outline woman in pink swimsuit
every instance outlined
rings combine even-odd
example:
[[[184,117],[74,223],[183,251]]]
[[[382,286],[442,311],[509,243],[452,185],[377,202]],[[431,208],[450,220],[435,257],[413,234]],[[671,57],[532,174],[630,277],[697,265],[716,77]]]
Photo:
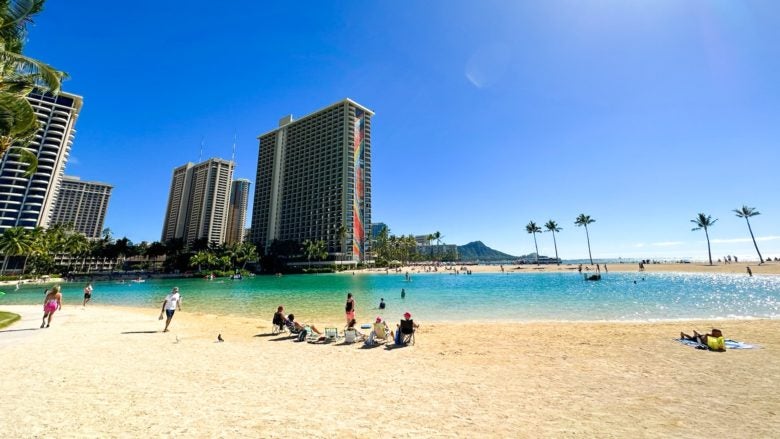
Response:
[[[54,313],[58,310],[62,308],[62,299],[61,288],[59,285],[55,285],[46,295],[43,303],[44,313],[41,328],[49,327]]]

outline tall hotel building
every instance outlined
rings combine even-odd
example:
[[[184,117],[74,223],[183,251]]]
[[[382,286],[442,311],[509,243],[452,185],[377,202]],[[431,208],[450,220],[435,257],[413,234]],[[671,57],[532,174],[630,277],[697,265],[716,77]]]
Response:
[[[163,242],[176,238],[182,238],[188,245],[199,239],[205,239],[209,242],[224,243],[228,224],[228,205],[230,189],[234,168],[234,162],[217,158],[213,158],[198,164],[189,163],[174,169],[169,197],[161,239]]]
[[[230,194],[228,217],[228,225],[225,242],[228,244],[243,243],[245,236],[245,227],[247,216],[247,210],[249,195],[250,181],[246,179],[239,179],[232,182]]]
[[[112,186],[104,183],[81,181],[78,177],[64,176],[59,191],[51,216],[50,224],[73,224],[74,230],[90,238],[100,238],[101,236]]]
[[[251,232],[251,240],[267,253],[273,240],[302,242],[306,240],[325,240],[329,254],[354,263],[364,260],[368,244],[365,228],[371,221],[371,120],[373,112],[349,99],[339,102],[294,121],[290,115],[280,120],[278,128],[259,136],[259,151]],[[343,225],[347,237],[340,237],[339,230]]]
[[[32,92],[28,97],[41,126],[33,141],[24,148],[36,154],[38,161],[37,171],[30,177],[23,176],[28,165],[19,161],[19,155],[13,152],[6,153],[0,162],[0,232],[12,227],[34,228],[37,226],[48,227],[75,134],[74,126],[82,105],[82,97],[62,92],[56,96]]]

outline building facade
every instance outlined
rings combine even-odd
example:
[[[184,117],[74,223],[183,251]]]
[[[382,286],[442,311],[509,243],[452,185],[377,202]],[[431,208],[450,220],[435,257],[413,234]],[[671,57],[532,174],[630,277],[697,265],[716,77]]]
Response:
[[[239,179],[232,182],[230,194],[228,217],[228,225],[225,242],[228,244],[242,243],[245,239],[245,227],[247,216],[247,210],[249,197],[250,181],[246,179]]]
[[[356,263],[364,260],[369,245],[366,230],[371,221],[371,123],[373,112],[350,99],[346,99],[296,120],[289,116],[280,120],[278,128],[259,136],[259,149],[250,240],[267,253],[273,241],[294,241],[302,244],[305,240],[325,240],[329,255],[340,260]]]
[[[104,183],[81,181],[78,177],[64,176],[62,180],[58,195],[51,214],[50,225],[61,224],[72,224],[75,231],[83,234],[89,238],[101,238],[104,222],[111,193],[113,186]]]
[[[234,168],[234,162],[217,158],[213,158],[198,164],[189,163],[174,169],[171,186],[161,238],[162,242],[177,238],[183,239],[187,246],[200,239],[205,239],[210,243],[224,244],[228,222],[228,205],[230,189]]]
[[[24,147],[36,155],[38,160],[37,171],[30,177],[23,176],[28,165],[20,161],[19,154],[12,151],[5,154],[0,163],[0,232],[12,227],[34,228],[38,226],[46,228],[50,225],[52,211],[54,207],[64,173],[65,167],[75,135],[75,124],[83,102],[81,97],[63,92],[56,96],[32,92],[28,97],[41,126],[33,141]]]

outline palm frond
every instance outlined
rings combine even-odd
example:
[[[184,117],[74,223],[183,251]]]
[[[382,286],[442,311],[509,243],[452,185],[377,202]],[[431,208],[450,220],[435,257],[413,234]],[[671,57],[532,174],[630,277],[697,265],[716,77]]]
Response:
[[[22,26],[31,20],[32,16],[40,12],[43,8],[44,0],[12,0],[3,3],[7,3],[2,9],[0,13],[0,30],[3,30],[12,26]]]
[[[59,94],[61,87],[61,82],[68,77],[67,73],[57,70],[53,67],[40,61],[25,56],[21,54],[4,50],[0,52],[0,64],[7,67],[11,67],[17,78],[23,78],[27,80],[36,87],[54,94]]]

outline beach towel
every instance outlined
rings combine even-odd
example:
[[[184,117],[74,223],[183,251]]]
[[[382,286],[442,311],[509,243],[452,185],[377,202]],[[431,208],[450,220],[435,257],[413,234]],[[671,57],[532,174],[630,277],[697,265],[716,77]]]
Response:
[[[726,339],[725,342],[725,346],[727,350],[736,349],[759,349],[761,346],[749,344],[734,340]],[[707,346],[692,340],[690,340],[675,338],[674,340],[685,345],[704,350],[709,350]]]

